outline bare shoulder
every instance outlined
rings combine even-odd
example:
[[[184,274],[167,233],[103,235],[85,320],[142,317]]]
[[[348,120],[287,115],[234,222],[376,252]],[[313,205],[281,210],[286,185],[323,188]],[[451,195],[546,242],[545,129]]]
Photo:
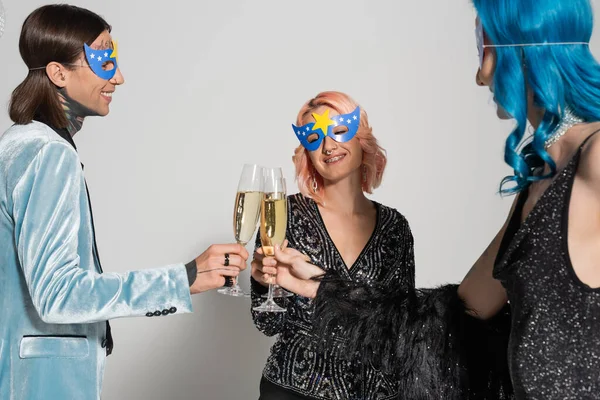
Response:
[[[577,174],[582,179],[584,183],[588,185],[595,191],[600,194],[600,132],[593,135],[584,146],[582,149],[581,156],[578,167]]]

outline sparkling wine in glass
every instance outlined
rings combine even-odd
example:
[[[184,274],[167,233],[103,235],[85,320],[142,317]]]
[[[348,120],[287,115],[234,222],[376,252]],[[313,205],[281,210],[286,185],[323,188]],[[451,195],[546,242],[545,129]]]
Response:
[[[252,239],[257,227],[263,195],[262,190],[263,178],[262,167],[255,165],[246,164],[243,167],[238,186],[233,213],[233,229],[236,242],[244,246]],[[222,288],[218,290],[219,293],[238,297],[245,297],[249,295],[244,293],[238,283],[238,279],[234,277],[234,286]]]
[[[260,237],[262,249],[265,256],[274,256],[274,247],[277,245],[281,246],[285,240],[287,225],[287,204],[285,184],[281,168],[265,169],[264,174],[263,188],[264,192],[262,200],[260,216]],[[287,310],[277,305],[273,299],[273,284],[269,284],[267,299],[260,305],[252,309],[261,312],[286,312]]]
[[[293,294],[275,283],[273,286],[272,294],[273,298],[291,297]],[[281,177],[282,181],[283,193],[286,193],[286,185],[285,178]],[[282,173],[281,168],[277,168],[278,172],[282,177],[283,175],[283,171]],[[268,292],[267,294],[264,294],[260,297],[267,298],[268,296]],[[266,254],[265,252],[265,255],[271,256],[274,254]],[[280,244],[283,243],[283,239]],[[287,205],[287,200],[286,202],[286,207]]]

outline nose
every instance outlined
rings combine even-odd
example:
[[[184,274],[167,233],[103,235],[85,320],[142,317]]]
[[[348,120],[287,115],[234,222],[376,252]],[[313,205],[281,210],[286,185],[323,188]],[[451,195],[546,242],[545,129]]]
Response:
[[[326,136],[323,141],[322,151],[326,154],[329,153],[329,154],[336,149],[337,149],[337,145],[335,141],[331,138],[328,136]]]
[[[125,81],[120,69],[121,68],[117,68],[117,70],[111,81],[114,85],[122,85]]]
[[[480,77],[480,75],[481,69],[478,69],[475,76],[476,84],[481,87],[485,85],[483,81]]]

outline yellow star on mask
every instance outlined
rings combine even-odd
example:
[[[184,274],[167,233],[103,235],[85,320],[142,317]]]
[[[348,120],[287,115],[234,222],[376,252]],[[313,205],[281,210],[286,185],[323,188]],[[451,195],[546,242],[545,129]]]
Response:
[[[116,41],[114,39],[112,42],[113,46],[113,50],[110,56],[110,58],[114,58],[118,60],[118,46]]]
[[[327,135],[328,127],[328,126],[332,125],[336,125],[334,121],[330,119],[329,114],[330,109],[326,109],[321,115],[314,113],[312,113],[313,118],[315,119],[315,123],[312,129],[314,131],[318,129],[321,129],[325,136]]]

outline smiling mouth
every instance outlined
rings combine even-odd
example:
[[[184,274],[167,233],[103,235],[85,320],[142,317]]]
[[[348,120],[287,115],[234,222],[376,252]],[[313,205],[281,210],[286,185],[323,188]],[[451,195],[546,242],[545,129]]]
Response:
[[[335,163],[343,159],[346,155],[344,154],[340,155],[339,155],[326,159],[324,162],[328,164]]]
[[[103,96],[112,98],[113,92],[101,92],[101,96],[102,94]]]

